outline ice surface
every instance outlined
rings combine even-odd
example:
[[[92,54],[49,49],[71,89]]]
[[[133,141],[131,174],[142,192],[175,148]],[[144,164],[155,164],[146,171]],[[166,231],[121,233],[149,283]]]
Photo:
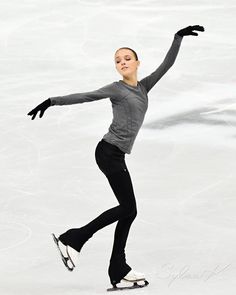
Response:
[[[107,270],[112,246],[115,223],[98,232],[83,248],[79,267],[72,274],[64,268],[51,237],[51,232],[60,233],[71,227],[80,227],[117,203],[106,179],[96,165],[94,154],[97,143],[107,131],[112,119],[110,99],[84,104],[49,108],[42,119],[36,118],[33,122],[26,114],[34,107],[48,97],[92,90],[122,78],[115,70],[113,56],[116,49],[122,46],[128,46],[136,50],[140,59],[139,80],[150,73],[162,62],[176,32],[183,27],[197,24],[205,26],[205,32],[199,32],[199,36],[188,36],[183,39],[180,50],[174,65],[149,93],[149,108],[131,154],[125,157],[131,175],[138,204],[138,215],[132,226],[126,248],[127,262],[137,271],[145,273],[150,285],[142,290],[128,292],[144,294],[223,294],[234,295],[236,290],[236,235],[236,176],[236,83],[235,64],[236,40],[235,1],[180,1],[124,0],[120,1],[96,0],[81,1],[69,0],[36,0],[8,1],[0,0],[0,60],[1,106],[0,110],[1,136],[0,231],[1,235],[0,254],[0,293],[6,295],[51,294],[104,294],[110,285]]]

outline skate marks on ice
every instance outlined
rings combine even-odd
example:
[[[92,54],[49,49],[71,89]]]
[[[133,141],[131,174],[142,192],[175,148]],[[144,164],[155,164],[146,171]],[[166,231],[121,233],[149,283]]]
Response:
[[[153,122],[142,125],[146,128],[155,129],[164,129],[178,125],[186,123],[196,124],[215,125],[228,125],[232,126],[232,125],[236,126],[236,122],[230,121],[232,122],[229,122],[230,118],[226,119],[220,116],[216,118],[214,117],[208,117],[203,115],[218,114],[224,112],[225,115],[233,115],[231,116],[235,118],[236,112],[236,104],[232,104],[234,105],[228,106],[223,108],[223,107],[216,110],[202,108],[193,110],[191,110],[161,119],[157,120]]]
[[[202,107],[198,107],[184,111],[180,111],[172,115],[171,114],[162,118],[157,119],[143,125],[143,128],[155,130],[155,129],[162,130],[167,129],[171,127],[175,127],[188,124],[199,126],[203,125],[208,127],[203,130],[201,126],[202,131],[206,130],[207,131],[209,126],[213,132],[215,128],[218,137],[221,139],[226,137],[233,139],[232,143],[235,144],[234,138],[235,138],[236,114],[236,103],[230,98],[226,99],[220,100],[212,105],[209,104]],[[221,132],[219,134],[219,128],[221,128]]]
[[[236,112],[236,108],[235,97],[230,97],[232,98],[229,98],[215,102],[211,109],[212,110],[205,111],[200,113],[200,115],[204,115],[220,113],[226,111],[233,116],[235,116]]]
[[[216,109],[214,110],[204,112],[200,113],[200,115],[204,115],[218,113],[228,110],[232,112],[232,114],[235,114],[236,112],[236,105],[235,103],[233,104],[227,105],[216,107]]]
[[[32,231],[30,227],[25,224],[17,222],[0,222],[0,227],[2,242],[0,247],[0,251],[3,251],[12,249],[20,246],[28,242],[30,239],[32,235]]]
[[[117,291],[133,289],[141,288],[145,287],[149,285],[149,282],[146,280],[140,280],[138,281],[133,282],[132,281],[133,285],[129,285],[123,286],[123,284],[118,286],[115,283],[112,288],[108,288],[107,291]],[[127,281],[124,280],[120,281],[122,282],[122,283]],[[130,280],[129,283],[131,283]]]

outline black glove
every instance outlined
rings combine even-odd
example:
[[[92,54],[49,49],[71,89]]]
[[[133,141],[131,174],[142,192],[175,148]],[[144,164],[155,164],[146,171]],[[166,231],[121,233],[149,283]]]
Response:
[[[51,106],[51,100],[49,99],[47,99],[32,110],[26,115],[29,115],[33,117],[30,119],[34,120],[34,119],[39,111],[40,111],[40,113],[39,117],[41,118],[43,115],[46,109]]]
[[[203,31],[205,30],[203,26],[195,25],[193,26],[189,26],[178,31],[177,34],[182,37],[184,36],[191,35],[198,36],[198,34],[191,31],[195,30],[198,31]]]

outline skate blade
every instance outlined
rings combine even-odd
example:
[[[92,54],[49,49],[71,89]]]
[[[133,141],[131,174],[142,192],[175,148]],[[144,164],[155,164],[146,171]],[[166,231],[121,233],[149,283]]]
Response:
[[[139,282],[141,281],[145,282],[142,284],[138,284],[137,281],[133,282],[133,285],[129,286],[119,286],[115,285],[111,288],[108,288],[107,291],[113,291],[124,290],[133,289],[146,287],[149,283],[147,280],[138,280]]]
[[[145,281],[145,278],[138,279],[130,280],[124,278],[120,281],[126,282],[130,282],[133,283],[131,282],[135,283],[133,282]]]
[[[67,246],[66,249],[67,256],[69,259],[73,267],[75,268],[79,258],[80,252],[76,251],[76,250],[69,246]]]
[[[62,260],[64,264],[69,271],[73,271],[74,267],[75,267],[74,264],[69,257],[64,256],[64,255],[61,250],[59,246],[59,239],[54,235],[56,234],[52,233],[52,236],[55,243],[60,254]],[[73,265],[71,266],[69,266],[68,262],[69,262]]]

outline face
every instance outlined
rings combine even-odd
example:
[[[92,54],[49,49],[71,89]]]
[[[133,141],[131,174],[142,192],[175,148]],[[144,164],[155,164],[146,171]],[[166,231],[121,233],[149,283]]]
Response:
[[[128,77],[134,75],[132,74],[136,74],[140,61],[136,61],[134,53],[131,50],[127,49],[119,49],[115,54],[115,65],[118,72],[124,77]]]

